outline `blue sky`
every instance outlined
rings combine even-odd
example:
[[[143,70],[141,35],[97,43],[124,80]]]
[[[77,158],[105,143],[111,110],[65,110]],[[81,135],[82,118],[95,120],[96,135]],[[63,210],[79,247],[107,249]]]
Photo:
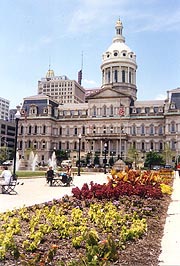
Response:
[[[10,100],[10,107],[14,108],[22,102],[23,98],[29,96],[37,94],[37,84],[41,77],[45,77],[47,71],[49,67],[49,61],[56,75],[66,75],[71,79],[77,79],[77,73],[81,67],[81,56],[83,50],[83,86],[87,88],[101,87],[101,72],[100,67],[102,58],[102,54],[110,45],[115,34],[115,24],[118,18],[122,20],[124,28],[122,33],[126,39],[126,44],[136,53],[138,66],[137,75],[138,100],[150,100],[164,98],[166,97],[166,91],[180,86],[180,0],[114,0],[112,1],[106,0],[0,0],[0,70],[1,82],[0,97]]]

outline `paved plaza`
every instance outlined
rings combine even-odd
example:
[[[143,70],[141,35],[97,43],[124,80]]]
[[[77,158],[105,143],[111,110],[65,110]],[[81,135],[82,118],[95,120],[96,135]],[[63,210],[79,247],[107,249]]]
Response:
[[[54,199],[58,199],[66,195],[71,195],[72,188],[76,186],[81,187],[85,183],[89,184],[92,180],[95,184],[96,182],[102,184],[107,182],[107,175],[102,173],[98,173],[84,174],[82,172],[81,176],[75,176],[73,182],[75,186],[67,187],[49,187],[46,182],[45,178],[41,178],[27,179],[18,180],[20,184],[16,186],[17,195],[12,195],[0,194],[0,212],[2,212],[16,208],[26,206],[30,206],[36,204],[45,202]],[[162,247],[162,252],[159,258],[160,261],[159,266],[180,266],[180,179],[177,171],[175,175],[173,187],[174,188],[172,196],[172,200],[170,204],[168,209],[166,221],[164,229],[164,234],[161,245]],[[25,183],[22,186],[21,183]]]

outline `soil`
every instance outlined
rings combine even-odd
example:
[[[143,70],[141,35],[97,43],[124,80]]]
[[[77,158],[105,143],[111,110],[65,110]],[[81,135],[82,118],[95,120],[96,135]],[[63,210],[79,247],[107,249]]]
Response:
[[[130,212],[132,207],[132,202],[135,202],[140,207],[137,214],[141,215],[140,210],[144,210],[149,208],[154,211],[150,214],[147,210],[146,214],[145,210],[142,215],[147,219],[147,232],[139,239],[127,242],[124,250],[118,250],[118,259],[114,262],[100,264],[104,266],[109,265],[128,266],[157,266],[159,261],[158,260],[161,250],[161,242],[168,206],[170,202],[170,196],[163,196],[163,199],[143,199],[136,197],[129,198],[125,197],[121,199],[121,204],[126,212]],[[85,254],[85,248],[81,247],[77,249],[72,246],[71,239],[59,239],[54,231],[50,234],[48,234],[37,250],[34,252],[27,252],[20,256],[16,261],[11,254],[7,252],[5,260],[0,261],[0,265],[10,266],[21,265],[43,266],[48,265],[54,266],[63,265],[67,265],[70,260],[79,258],[80,254]],[[80,201],[73,198],[65,198],[67,199],[62,199],[56,202],[55,201],[35,206],[36,208],[41,209],[41,207],[53,205],[66,202],[73,207],[77,206],[85,212],[88,211],[88,204],[90,203]],[[26,235],[29,230],[27,221],[22,221],[21,228],[23,233],[15,238],[18,243],[20,252],[20,253],[25,251],[21,250],[23,240],[26,240]],[[48,253],[49,249],[53,245],[57,245],[56,253],[51,262],[43,262],[43,258],[40,263],[34,259],[38,256],[42,258]],[[30,217],[34,214],[34,207],[29,207],[28,210]],[[101,265],[99,264],[81,264],[84,265]],[[0,229],[2,225],[2,221],[0,219]],[[77,263],[71,265],[82,265],[77,262]],[[60,264],[60,261],[64,262],[64,264]],[[68,207],[66,212],[68,215]]]

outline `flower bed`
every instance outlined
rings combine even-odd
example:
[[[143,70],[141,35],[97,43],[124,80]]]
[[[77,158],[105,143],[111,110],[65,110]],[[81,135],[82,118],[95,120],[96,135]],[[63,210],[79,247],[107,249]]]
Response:
[[[101,185],[92,183],[90,185],[84,184],[82,188],[72,188],[73,197],[66,196],[62,199],[26,208],[22,208],[19,210],[9,211],[0,215],[0,258],[2,265],[29,265],[40,266],[51,265],[55,266],[96,265],[104,266],[109,265],[158,265],[158,255],[160,251],[160,242],[163,230],[163,226],[170,197],[167,194],[172,192],[167,182],[163,183],[156,179],[156,183],[152,177],[145,182],[145,177],[137,179],[139,176],[136,171],[134,174],[126,175],[126,179],[122,178],[125,174],[113,173],[109,179],[108,184]]]

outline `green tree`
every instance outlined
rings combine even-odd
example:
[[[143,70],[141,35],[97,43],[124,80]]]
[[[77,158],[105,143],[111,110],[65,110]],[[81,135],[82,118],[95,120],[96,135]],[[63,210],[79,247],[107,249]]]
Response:
[[[8,151],[7,147],[1,147],[0,150],[0,161],[2,162],[8,159]]]
[[[151,151],[146,154],[146,159],[144,165],[146,167],[152,168],[150,167],[153,165],[161,165],[165,164],[165,160],[163,158],[162,154],[160,154],[154,151]]]
[[[63,150],[56,150],[55,154],[56,152],[56,158],[59,165],[63,160],[68,160],[69,156],[69,151]]]
[[[94,158],[94,165],[99,165],[100,163],[99,156],[96,154]]]

